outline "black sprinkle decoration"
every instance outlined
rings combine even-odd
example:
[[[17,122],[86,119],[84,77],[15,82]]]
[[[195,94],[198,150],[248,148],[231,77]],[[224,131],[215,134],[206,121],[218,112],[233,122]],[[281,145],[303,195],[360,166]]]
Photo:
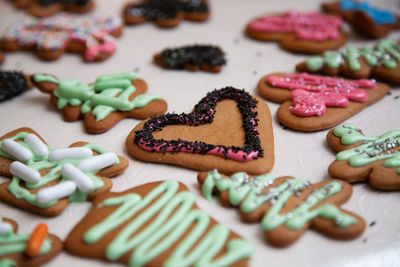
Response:
[[[261,146],[256,127],[258,125],[257,112],[255,111],[258,101],[250,96],[250,94],[243,89],[241,90],[231,87],[227,87],[222,89],[210,92],[194,107],[194,111],[188,114],[184,113],[178,114],[174,114],[168,113],[164,115],[152,117],[144,125],[142,130],[135,131],[134,143],[142,146],[146,146],[149,150],[154,152],[158,147],[164,154],[168,149],[174,152],[179,152],[183,149],[189,150],[193,153],[205,154],[212,150],[217,149],[227,158],[230,150],[235,153],[241,151],[248,153],[256,151],[259,155],[253,158],[263,157],[263,150]],[[160,131],[165,127],[169,125],[180,125],[197,126],[208,123],[212,123],[216,109],[217,103],[227,99],[235,100],[243,118],[242,127],[243,125],[245,136],[245,143],[243,147],[217,145],[209,144],[199,141],[191,142],[179,139],[175,140],[154,139],[152,133],[156,131]]]
[[[20,94],[28,88],[28,84],[26,79],[23,73],[14,71],[0,71],[0,102],[11,98]]]
[[[178,48],[170,49],[166,49],[162,51],[161,55],[161,59],[166,66],[166,67],[174,69],[184,69],[186,64],[195,66],[200,68],[204,63],[212,67],[225,65],[226,61],[224,57],[224,52],[220,48],[216,46],[206,45],[194,45],[192,46],[186,46]]]
[[[136,17],[145,17],[151,20],[160,19],[173,19],[177,18],[180,12],[189,13],[208,13],[209,9],[207,3],[203,0],[185,0],[187,1],[179,0],[148,0],[138,4],[134,4],[129,6],[125,9],[125,14],[129,16]]]
[[[37,3],[41,6],[45,7],[58,3],[73,5],[79,6],[83,6],[88,4],[90,0],[37,0]]]

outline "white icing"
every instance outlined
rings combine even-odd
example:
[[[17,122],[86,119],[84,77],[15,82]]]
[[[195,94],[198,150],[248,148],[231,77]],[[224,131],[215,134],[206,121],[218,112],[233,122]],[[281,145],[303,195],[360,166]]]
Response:
[[[10,170],[11,174],[25,181],[26,182],[35,183],[39,182],[41,176],[39,172],[36,170],[18,161],[15,161],[10,164]]]
[[[78,168],[83,171],[92,171],[102,169],[112,165],[118,160],[118,157],[113,153],[108,152],[88,159],[86,159],[82,161],[78,164]]]
[[[1,235],[5,235],[7,234],[12,230],[12,226],[9,223],[5,222],[1,222],[0,225],[0,237]]]
[[[92,156],[92,150],[88,148],[84,147],[75,147],[71,148],[54,150],[50,153],[49,158],[50,161],[56,161],[65,159],[76,158],[84,158]]]
[[[79,189],[83,192],[87,193],[93,190],[94,185],[93,182],[90,177],[89,177],[79,169],[77,168],[73,165],[68,163],[69,164],[64,164],[61,171],[63,176],[69,179],[74,182]]]
[[[43,157],[47,156],[48,152],[48,149],[46,145],[34,134],[29,134],[25,136],[24,140],[32,149],[35,154],[41,157]]]
[[[20,161],[25,162],[31,158],[33,156],[32,155],[31,151],[26,148],[15,141],[11,139],[7,139],[2,142],[2,150],[13,156],[15,158]]]
[[[45,188],[38,191],[37,194],[36,199],[38,203],[42,203],[43,204],[66,197],[73,193],[76,189],[76,186],[74,182],[70,181],[65,181],[67,182],[62,182],[54,186]]]

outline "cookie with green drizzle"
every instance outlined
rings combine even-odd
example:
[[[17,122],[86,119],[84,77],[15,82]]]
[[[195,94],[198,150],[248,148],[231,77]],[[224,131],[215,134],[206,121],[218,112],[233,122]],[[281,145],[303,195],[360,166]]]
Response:
[[[218,194],[223,206],[234,206],[239,208],[242,219],[247,222],[260,222],[267,241],[272,245],[282,247],[291,245],[303,235],[307,229],[311,228],[323,234],[332,238],[346,240],[356,238],[361,235],[365,228],[365,221],[357,215],[339,207],[351,197],[352,188],[348,183],[337,180],[328,180],[313,184],[308,181],[288,176],[275,178],[269,174],[263,174],[258,176],[250,177],[247,173],[241,172],[236,173],[229,177],[220,174],[216,169],[212,171],[199,173],[198,178],[204,198],[212,201],[212,194]]]
[[[95,198],[92,210],[74,228],[69,234],[65,242],[65,247],[68,252],[85,257],[96,258],[108,261],[124,263],[129,266],[247,266],[249,258],[253,252],[253,246],[227,227],[218,223],[197,207],[194,196],[185,185],[174,180],[167,180],[142,185],[117,193],[108,193]]]
[[[93,84],[89,84],[81,82],[76,79],[58,79],[51,75],[36,74],[32,76],[33,84],[43,92],[50,94],[50,102],[62,111],[64,120],[69,121],[76,121],[83,118],[85,130],[89,133],[97,134],[105,132],[116,125],[119,121],[127,117],[138,119],[145,119],[155,115],[162,115],[167,109],[167,104],[158,94],[144,94],[147,90],[147,84],[142,80],[136,78],[136,73],[132,72],[125,72],[123,73],[104,75],[99,76]]]
[[[46,233],[43,240],[38,240],[34,238],[35,232],[37,232],[38,227],[31,234],[17,234],[18,224],[13,220],[0,217],[0,266],[5,267],[17,266],[26,267],[31,267],[40,266],[53,259],[62,249],[62,241],[55,235]],[[37,245],[37,250],[39,250],[35,255],[31,255],[32,252],[31,247]]]
[[[400,190],[400,130],[390,130],[378,136],[372,137],[364,135],[362,131],[354,124],[344,124],[329,131],[327,137],[328,144],[334,151],[338,152],[336,159],[329,167],[329,175],[334,178],[341,179],[353,183],[367,181],[372,187],[382,190]]]
[[[396,41],[389,39],[384,39],[379,41],[376,47],[365,46],[365,47],[358,48],[354,46],[349,46],[340,51],[326,51],[321,55],[311,57],[304,62],[300,63],[295,67],[299,72],[320,73],[332,76],[343,75],[355,79],[374,77],[383,81],[395,83],[400,83],[400,44]]]
[[[112,183],[109,178],[122,173],[128,166],[128,159],[106,151],[94,143],[76,142],[66,149],[53,149],[34,131],[29,128],[20,128],[0,137],[0,175],[10,177],[10,181],[0,184],[0,200],[22,209],[45,216],[55,216],[59,214],[65,209],[69,202],[80,202],[93,199],[97,195],[107,192],[111,189]]]

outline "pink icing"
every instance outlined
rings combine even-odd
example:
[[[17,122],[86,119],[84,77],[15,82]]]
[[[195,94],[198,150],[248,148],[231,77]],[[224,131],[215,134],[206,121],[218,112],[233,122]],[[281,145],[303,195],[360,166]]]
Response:
[[[320,41],[330,39],[337,39],[341,36],[339,30],[343,23],[342,19],[337,17],[320,14],[316,12],[305,13],[301,13],[294,11],[286,11],[283,15],[267,16],[262,17],[250,23],[250,27],[252,30],[266,32],[294,32],[297,38],[309,40]]]
[[[326,107],[347,107],[349,104],[349,100],[359,102],[364,102],[368,100],[368,94],[363,90],[356,88],[376,88],[376,82],[373,80],[364,79],[352,81],[347,81],[342,79],[331,77],[324,77],[312,75],[305,73],[299,74],[287,74],[283,76],[269,76],[266,81],[270,86],[292,90],[291,97],[293,101],[293,104],[290,109],[292,114],[299,116],[320,116],[326,113]]]

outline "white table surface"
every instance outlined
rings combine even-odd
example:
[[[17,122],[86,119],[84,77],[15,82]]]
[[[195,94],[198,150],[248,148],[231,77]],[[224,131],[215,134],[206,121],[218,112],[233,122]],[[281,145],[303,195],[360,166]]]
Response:
[[[280,49],[276,43],[263,43],[246,38],[243,33],[246,23],[252,18],[261,14],[294,8],[295,2],[299,11],[319,10],[319,1],[310,0],[300,1],[282,0],[276,1],[254,0],[216,0],[211,3],[212,16],[206,23],[183,22],[176,28],[168,30],[158,28],[152,23],[124,28],[123,36],[117,41],[117,51],[110,59],[100,63],[85,64],[77,54],[66,54],[54,62],[43,62],[30,52],[6,53],[6,60],[2,67],[5,70],[19,70],[29,73],[51,73],[61,78],[77,78],[90,83],[97,75],[138,69],[138,77],[145,79],[149,86],[149,93],[160,93],[169,104],[168,112],[189,112],[198,101],[209,91],[230,85],[254,93],[257,82],[263,75],[277,71],[288,72],[294,71],[295,64],[305,59],[305,55],[295,55]],[[382,192],[374,190],[366,184],[355,184],[353,196],[344,207],[363,216],[368,224],[376,222],[374,226],[368,226],[360,238],[350,241],[335,241],[310,230],[296,243],[289,248],[278,249],[266,244],[260,224],[243,224],[236,208],[223,208],[217,200],[213,205],[201,196],[196,179],[196,171],[161,164],[143,163],[128,156],[124,145],[126,136],[139,121],[134,119],[124,119],[108,132],[100,135],[91,135],[84,132],[82,121],[70,123],[63,121],[60,112],[50,105],[48,97],[33,88],[21,96],[0,104],[0,135],[23,126],[33,127],[53,148],[64,148],[78,140],[94,142],[106,149],[128,157],[131,165],[123,174],[113,179],[113,191],[120,191],[148,182],[167,179],[175,179],[186,184],[196,196],[197,204],[221,223],[225,224],[254,244],[256,249],[249,263],[253,266],[400,266],[400,192]],[[327,168],[336,156],[327,146],[325,140],[327,131],[304,133],[283,129],[276,120],[275,113],[279,105],[268,101],[272,113],[275,139],[275,165],[272,171],[273,176],[291,175],[315,182],[328,178]],[[195,43],[220,45],[226,53],[228,63],[219,74],[164,70],[152,63],[152,55],[161,49]],[[64,239],[75,224],[82,219],[91,206],[91,202],[70,204],[60,216],[53,218],[46,218],[0,203],[0,216],[14,218],[20,225],[20,233],[30,232],[37,223],[44,221],[48,224],[51,232]],[[378,135],[391,129],[400,129],[400,86],[394,86],[391,94],[347,120],[359,126],[367,135]],[[81,258],[63,252],[46,266],[100,266],[109,264],[94,260]],[[23,15],[24,11],[15,9],[10,2],[2,0],[0,4],[0,30]],[[100,15],[120,14],[124,0],[98,1],[97,9],[92,13]],[[400,3],[395,0],[374,0],[376,4],[400,12]],[[346,28],[351,34],[348,44],[374,44]],[[392,38],[399,39],[400,32],[390,34]],[[0,177],[0,183],[7,180]]]

